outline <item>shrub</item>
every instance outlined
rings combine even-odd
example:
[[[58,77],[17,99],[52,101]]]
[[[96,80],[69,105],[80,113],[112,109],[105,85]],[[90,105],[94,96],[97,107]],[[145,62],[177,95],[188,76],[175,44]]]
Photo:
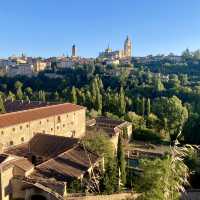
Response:
[[[132,139],[135,140],[149,141],[154,142],[161,142],[162,140],[162,138],[160,134],[151,129],[143,128],[139,128],[137,129],[133,132]]]

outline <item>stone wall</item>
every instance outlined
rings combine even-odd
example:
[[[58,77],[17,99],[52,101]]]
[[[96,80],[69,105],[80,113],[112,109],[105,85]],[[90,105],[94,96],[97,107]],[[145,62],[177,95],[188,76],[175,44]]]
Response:
[[[0,200],[9,200],[11,195],[11,187],[10,180],[12,179],[13,175],[13,167],[11,166],[9,166],[5,169],[1,169],[0,178],[1,189]]]
[[[67,197],[66,200],[126,200],[128,198],[136,199],[138,196],[138,194],[128,193],[118,193],[120,194],[104,195],[88,196],[81,196],[83,197],[77,196],[71,197]]]

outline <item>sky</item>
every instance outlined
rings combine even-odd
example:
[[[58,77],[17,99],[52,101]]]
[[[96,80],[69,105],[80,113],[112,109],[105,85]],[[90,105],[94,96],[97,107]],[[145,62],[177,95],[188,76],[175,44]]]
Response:
[[[133,41],[133,56],[143,56],[151,54],[167,54],[171,52],[179,54],[187,48],[194,50],[200,48],[200,0],[0,0],[0,57],[6,57],[12,55],[18,55],[23,52],[29,56],[40,56],[45,57],[71,54],[71,47],[74,42],[76,44],[79,56],[86,57],[95,57],[109,45],[114,50],[123,48],[123,42],[128,34]]]

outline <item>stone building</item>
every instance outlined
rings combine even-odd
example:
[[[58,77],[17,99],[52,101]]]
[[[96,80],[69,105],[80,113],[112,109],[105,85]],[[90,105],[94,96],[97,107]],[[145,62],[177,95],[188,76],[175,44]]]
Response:
[[[64,200],[67,195],[67,189],[72,181],[77,179],[81,181],[89,179],[92,169],[98,167],[101,163],[101,159],[95,154],[84,149],[82,145],[79,144],[77,138],[72,138],[47,134],[37,134],[28,142],[15,146],[7,148],[2,155],[0,153],[0,200],[20,199],[29,200],[37,200],[41,199],[46,200]]]
[[[77,57],[77,49],[74,43],[72,46],[72,53],[71,57]]]
[[[10,101],[6,101],[5,106],[8,113],[0,115],[0,135],[1,133],[0,144],[1,149],[0,158],[0,200],[20,199],[31,200],[64,200],[67,194],[67,188],[73,180],[80,180],[82,184],[86,184],[90,183],[93,169],[98,168],[102,163],[102,159],[94,153],[89,151],[85,148],[84,144],[80,143],[79,139],[85,135],[86,124],[85,115],[85,108],[80,106],[69,103],[57,104],[52,104],[36,102]]]
[[[33,61],[33,69],[34,73],[37,73],[43,71],[47,68],[48,64],[48,63],[42,60],[37,59]]]
[[[34,69],[33,71],[33,66],[34,65],[25,63],[23,64],[18,64],[14,66],[9,66],[7,72],[7,76],[10,77],[21,76],[25,76],[30,77],[34,75],[33,73]]]
[[[42,107],[8,113],[0,115],[0,136],[1,134],[0,141],[1,147],[4,149],[8,147],[21,144],[30,140],[35,134],[40,133],[48,133],[54,135],[70,137],[80,138],[84,136],[85,132],[85,108],[80,106],[68,103],[63,104],[49,105]]]
[[[106,59],[110,60],[121,59],[126,59],[124,58],[130,59],[132,55],[132,43],[129,37],[127,35],[127,37],[124,43],[124,49],[122,50],[118,50],[114,51],[109,47],[103,52],[100,53],[99,56],[100,59]]]
[[[113,144],[116,149],[117,147],[117,146],[119,134],[127,135],[127,139],[130,140],[132,135],[132,124],[126,121],[120,120],[116,120],[106,117],[96,117],[98,118],[87,121],[86,126],[87,124],[87,133],[91,134],[97,132],[102,133],[102,132],[106,134],[110,137],[110,140]]]

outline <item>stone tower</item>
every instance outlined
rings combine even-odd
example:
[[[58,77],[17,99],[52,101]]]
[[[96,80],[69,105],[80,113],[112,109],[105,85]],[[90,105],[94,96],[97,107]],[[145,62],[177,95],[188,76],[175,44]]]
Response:
[[[77,55],[77,50],[75,44],[73,44],[72,47],[72,57],[76,57]]]
[[[124,44],[124,56],[127,57],[131,57],[132,55],[132,43],[128,35],[127,37]]]

